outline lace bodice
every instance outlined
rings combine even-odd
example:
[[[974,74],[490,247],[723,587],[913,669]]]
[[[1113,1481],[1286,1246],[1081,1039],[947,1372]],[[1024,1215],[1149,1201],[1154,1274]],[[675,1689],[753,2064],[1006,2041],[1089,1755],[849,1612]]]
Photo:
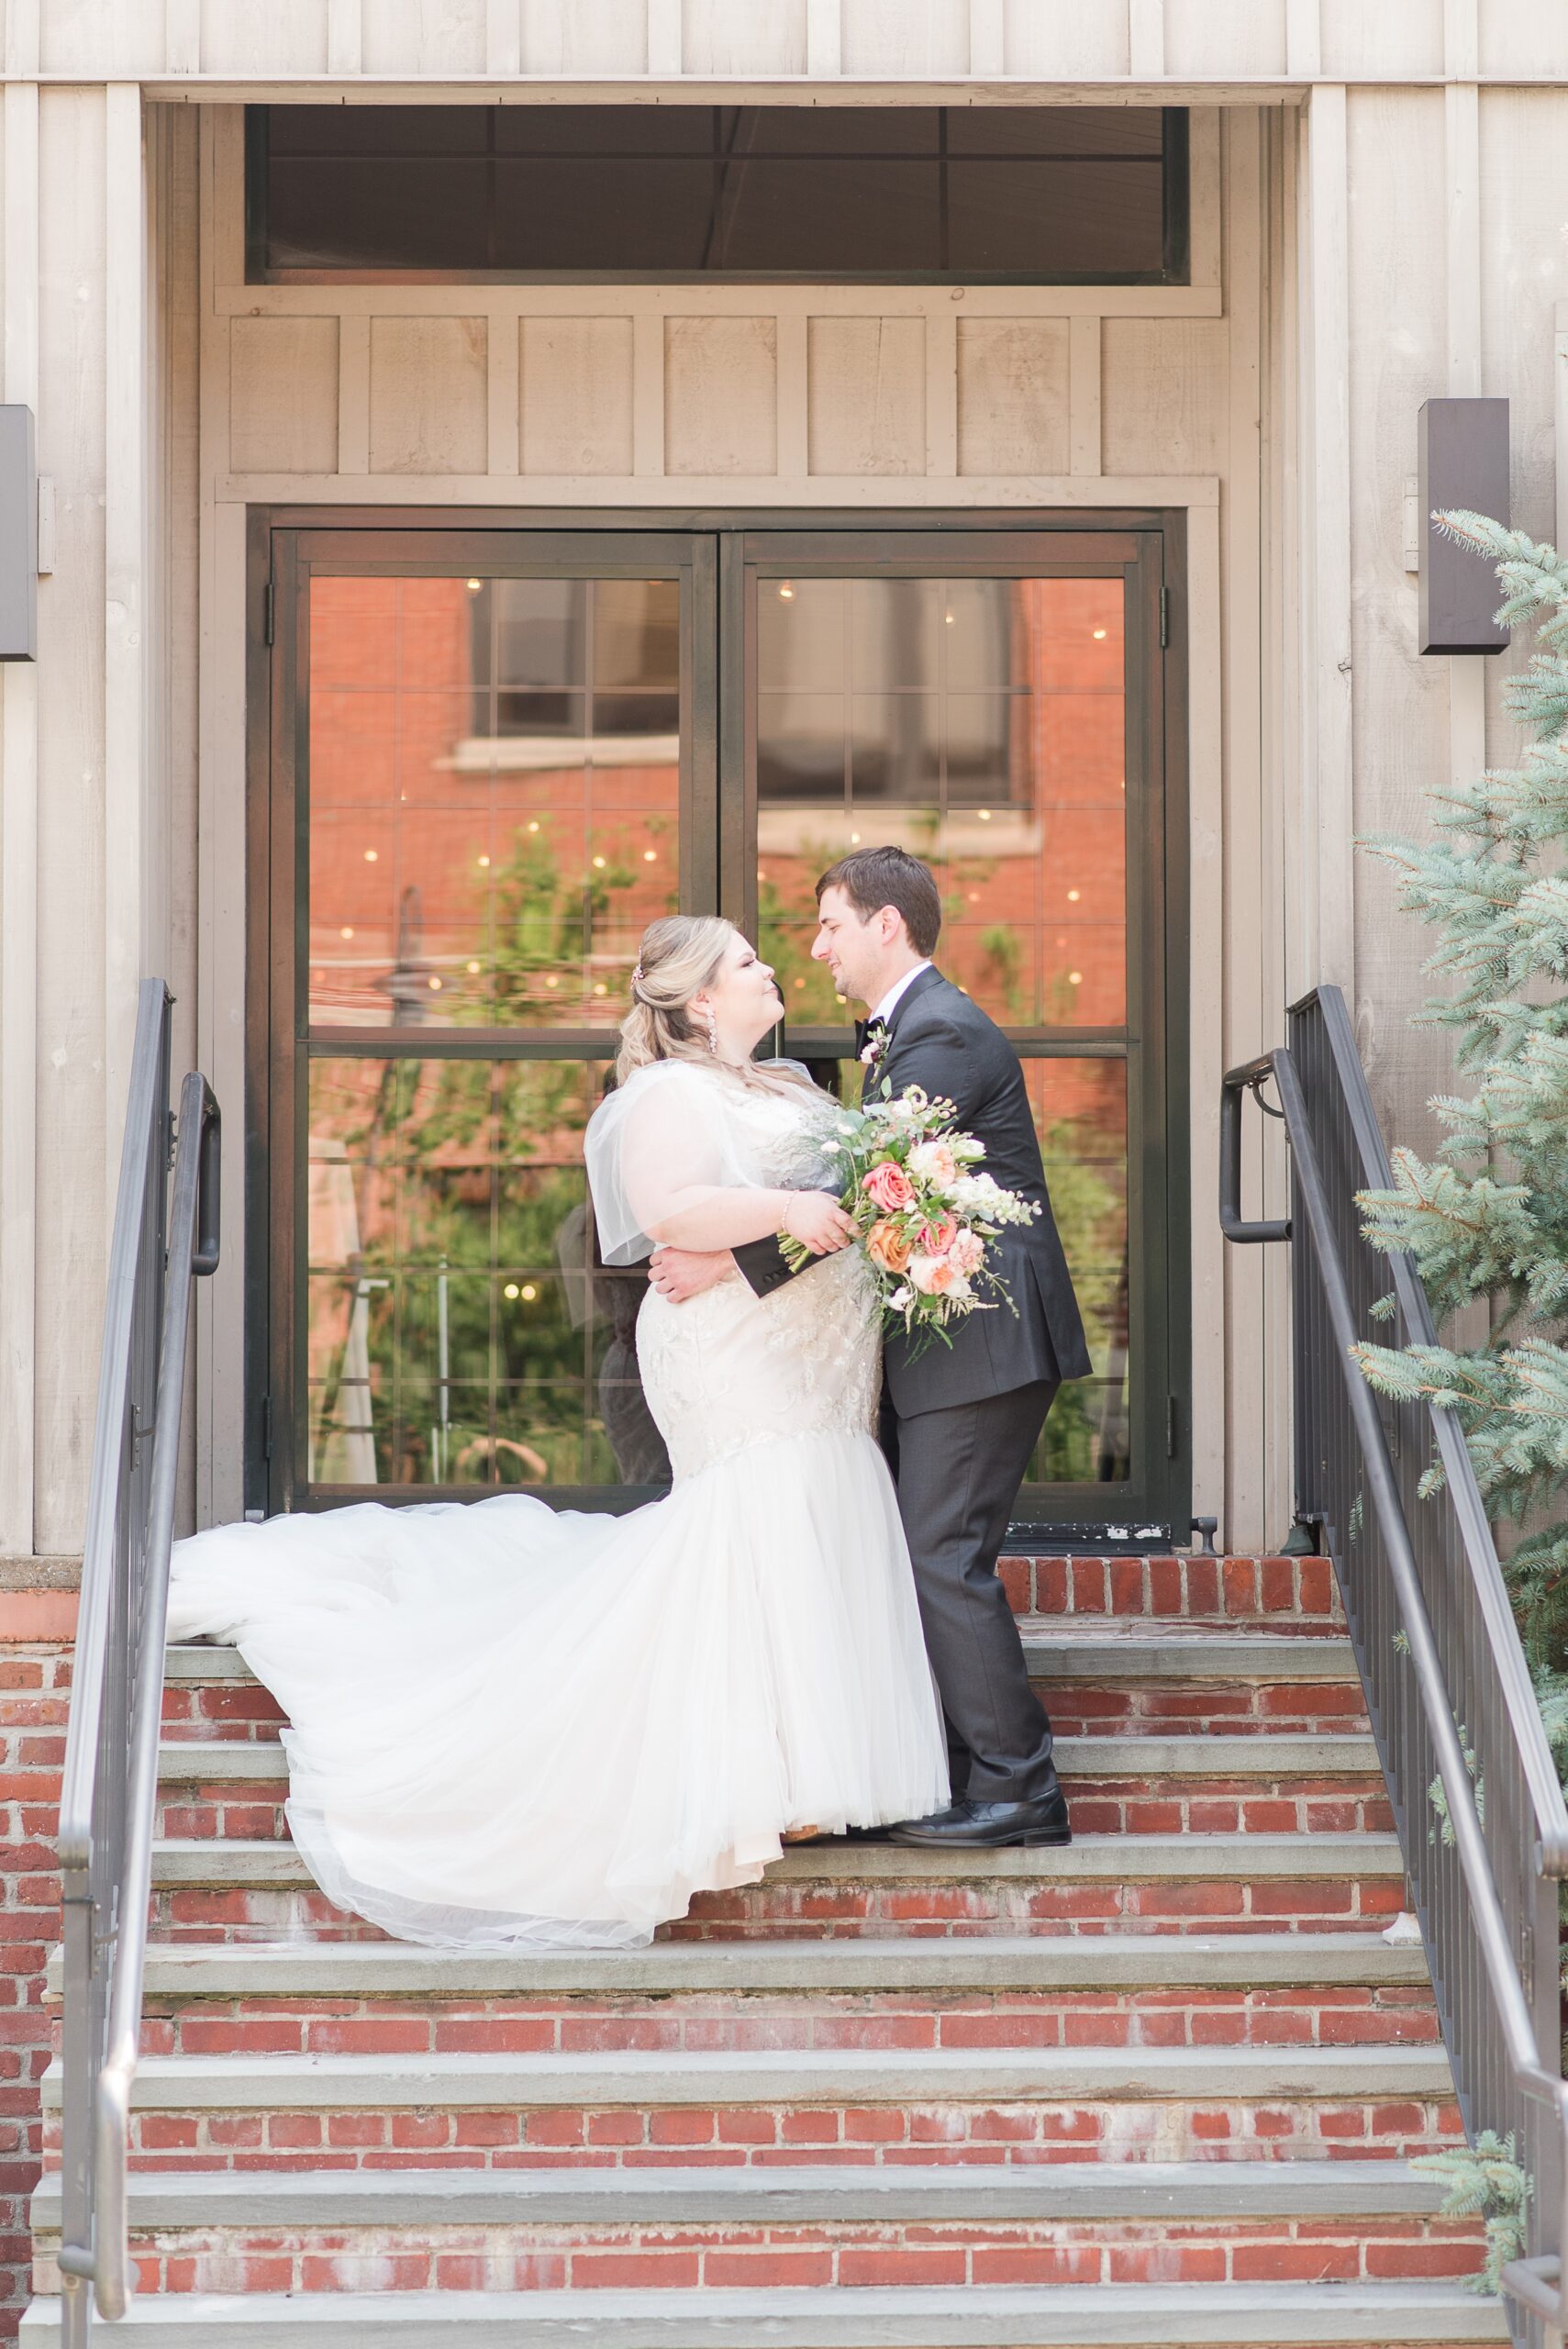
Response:
[[[666,1442],[677,1481],[753,1445],[801,1435],[873,1431],[880,1389],[880,1336],[873,1281],[858,1246],[821,1261],[760,1300],[739,1274],[683,1306],[672,1305],[650,1289],[638,1323],[638,1354],[645,1394]],[[765,1182],[786,1189],[829,1185],[835,1105],[824,1095],[776,1096],[734,1088],[726,1112],[739,1123]]]

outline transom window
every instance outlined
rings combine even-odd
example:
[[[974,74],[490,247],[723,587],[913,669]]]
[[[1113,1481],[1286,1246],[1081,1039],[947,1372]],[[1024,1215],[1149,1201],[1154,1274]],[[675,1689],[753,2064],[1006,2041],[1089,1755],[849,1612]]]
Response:
[[[1185,110],[1128,107],[515,106],[255,106],[247,113],[248,277],[253,282],[389,279],[786,279],[983,283],[1184,283],[1188,277]]]

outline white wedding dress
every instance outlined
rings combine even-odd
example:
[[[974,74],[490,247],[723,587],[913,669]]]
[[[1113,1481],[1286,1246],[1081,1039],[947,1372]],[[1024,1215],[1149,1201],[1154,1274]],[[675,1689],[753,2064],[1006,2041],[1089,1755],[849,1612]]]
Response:
[[[861,1251],[851,1249],[760,1301],[738,1275],[681,1307],[647,1290],[636,1331],[643,1387],[673,1464],[670,1496],[624,1517],[557,1512],[528,1495],[395,1508],[372,1504],[213,1530],[175,1546],[168,1636],[232,1642],[288,1715],[289,1827],[328,1897],[403,1939],[450,1946],[639,1944],[700,1892],[756,1881],[792,1828],[870,1825],[933,1811],[948,1799],[946,1749],[892,1484],[873,1433],[880,1378],[877,1316]],[[586,1154],[606,1262],[631,1261],[650,1248],[642,1228],[692,1183],[803,1187],[824,1178],[835,1105],[817,1091],[758,1092],[717,1071],[666,1063],[636,1074],[591,1121]]]

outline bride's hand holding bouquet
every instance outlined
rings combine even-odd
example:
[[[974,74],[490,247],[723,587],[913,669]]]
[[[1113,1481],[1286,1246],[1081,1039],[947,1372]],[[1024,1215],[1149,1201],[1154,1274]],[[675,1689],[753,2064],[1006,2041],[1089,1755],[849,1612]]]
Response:
[[[838,1204],[853,1224],[875,1279],[886,1321],[912,1338],[947,1337],[948,1322],[1010,1300],[1004,1284],[986,1263],[987,1244],[1007,1226],[1029,1224],[1041,1214],[1040,1207],[999,1186],[981,1166],[984,1148],[972,1136],[956,1130],[954,1105],[912,1087],[903,1095],[834,1113],[834,1131],[821,1146],[844,1175]],[[784,1232],[780,1243],[793,1270],[802,1269],[814,1252],[792,1233]]]

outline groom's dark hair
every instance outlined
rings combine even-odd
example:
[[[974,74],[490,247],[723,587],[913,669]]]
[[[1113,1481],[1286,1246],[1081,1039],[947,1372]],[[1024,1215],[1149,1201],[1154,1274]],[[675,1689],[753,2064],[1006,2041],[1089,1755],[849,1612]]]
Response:
[[[854,850],[829,867],[815,884],[817,902],[829,886],[841,890],[863,922],[884,907],[892,907],[904,918],[914,951],[924,957],[934,952],[941,923],[941,903],[937,883],[929,869],[919,860],[900,847],[885,845]]]

